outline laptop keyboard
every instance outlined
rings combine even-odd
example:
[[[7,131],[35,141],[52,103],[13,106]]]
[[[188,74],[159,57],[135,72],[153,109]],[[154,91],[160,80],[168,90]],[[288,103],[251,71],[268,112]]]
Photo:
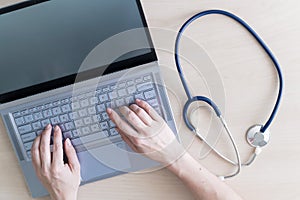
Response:
[[[122,140],[115,128],[115,124],[110,120],[106,112],[106,108],[115,108],[133,103],[137,99],[141,99],[146,101],[161,115],[161,110],[156,88],[151,74],[145,76],[136,78],[98,87],[95,91],[88,91],[75,96],[70,96],[44,104],[35,106],[12,113],[15,124],[19,133],[21,142],[23,146],[26,158],[31,159],[31,148],[34,140],[43,130],[46,125],[50,124],[55,125],[59,125],[62,130],[64,140],[69,137],[77,152],[84,151],[89,148],[98,147],[105,144],[120,141]]]

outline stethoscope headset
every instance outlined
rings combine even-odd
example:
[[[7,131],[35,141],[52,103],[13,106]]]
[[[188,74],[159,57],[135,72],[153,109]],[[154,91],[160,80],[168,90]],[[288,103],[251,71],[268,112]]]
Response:
[[[235,176],[239,174],[242,166],[248,166],[253,163],[253,162],[257,156],[261,152],[261,148],[265,146],[269,141],[270,137],[270,133],[268,129],[275,117],[277,113],[281,99],[283,90],[283,79],[281,70],[278,62],[272,52],[264,42],[252,28],[244,21],[240,18],[233,14],[226,11],[220,10],[208,10],[199,13],[193,16],[185,22],[182,26],[179,31],[176,39],[175,50],[175,60],[178,72],[183,86],[188,99],[184,106],[183,111],[183,118],[187,127],[193,132],[215,152],[219,156],[226,161],[235,166],[237,166],[237,170],[233,173],[229,175],[223,176],[218,176],[222,179],[230,178]],[[265,51],[272,61],[276,69],[278,75],[279,83],[279,89],[277,99],[270,116],[264,125],[254,125],[249,128],[246,133],[246,138],[248,143],[255,149],[254,152],[247,162],[243,164],[241,162],[240,155],[237,146],[233,137],[217,105],[210,99],[204,96],[192,96],[184,76],[179,57],[179,45],[182,35],[187,27],[198,18],[211,14],[218,14],[226,16],[234,20],[244,27],[257,41]],[[204,102],[210,106],[214,111],[217,116],[225,129],[233,145],[236,156],[236,162],[235,162],[223,155],[216,149],[201,135],[199,130],[195,127],[193,125],[188,117],[188,110],[190,105],[195,102]]]

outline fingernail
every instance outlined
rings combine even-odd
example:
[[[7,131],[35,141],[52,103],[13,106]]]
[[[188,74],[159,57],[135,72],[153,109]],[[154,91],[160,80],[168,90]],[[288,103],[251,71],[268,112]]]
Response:
[[[138,103],[142,101],[140,99],[136,99],[137,104]]]
[[[71,146],[71,142],[69,138],[67,138],[66,141],[68,146]]]
[[[107,108],[107,110],[106,110],[108,114],[111,114],[112,113],[112,109],[111,108]]]
[[[59,130],[59,126],[57,124],[54,128],[55,131],[58,131]]]
[[[49,124],[44,128],[47,130],[51,128],[52,127],[51,124]]]

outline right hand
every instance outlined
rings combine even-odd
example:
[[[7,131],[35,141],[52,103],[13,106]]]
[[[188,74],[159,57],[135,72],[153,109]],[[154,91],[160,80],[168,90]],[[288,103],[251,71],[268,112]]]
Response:
[[[136,104],[132,104],[130,107],[124,106],[119,109],[122,114],[130,124],[130,125],[121,118],[115,111],[111,109],[107,109],[107,112],[110,118],[117,126],[117,130],[120,134],[122,138],[135,152],[143,154],[151,159],[167,165],[178,159],[184,152],[184,150],[180,143],[177,140],[174,134],[164,120],[149,104],[144,101],[140,100],[136,100]]]

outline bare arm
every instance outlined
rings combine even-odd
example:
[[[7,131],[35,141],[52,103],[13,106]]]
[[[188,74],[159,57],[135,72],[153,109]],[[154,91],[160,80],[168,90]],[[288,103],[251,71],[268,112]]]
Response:
[[[221,181],[214,175],[206,169],[192,157],[187,153],[170,165],[167,168],[182,180],[193,193],[196,199],[202,200],[207,199],[211,200],[218,199],[239,200],[242,198],[234,192],[230,187]]]
[[[173,133],[162,118],[158,115],[154,109],[145,102],[137,99],[136,103],[128,107],[124,107],[120,108],[120,112],[124,115],[129,124],[122,119],[116,112],[111,109],[107,110],[108,115],[117,126],[118,131],[129,146],[135,151],[163,164],[183,181],[191,190],[197,199],[207,199],[211,200],[218,199],[231,199],[229,200],[241,199],[231,188],[212,174],[186,152],[181,145],[177,141]]]

